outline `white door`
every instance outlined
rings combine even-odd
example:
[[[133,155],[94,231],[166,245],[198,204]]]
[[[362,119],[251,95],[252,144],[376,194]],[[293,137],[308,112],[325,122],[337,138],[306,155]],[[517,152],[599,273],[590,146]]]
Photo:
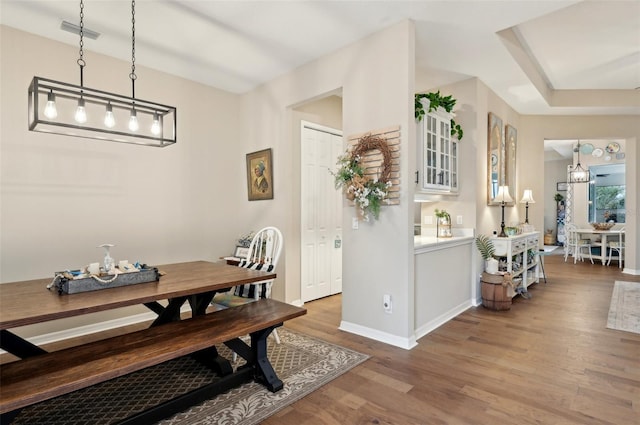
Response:
[[[301,130],[301,288],[302,302],[304,302],[342,292],[342,247],[341,208],[342,204],[341,191],[335,189],[334,177],[328,170],[335,170],[338,156],[343,152],[342,131],[302,121]]]

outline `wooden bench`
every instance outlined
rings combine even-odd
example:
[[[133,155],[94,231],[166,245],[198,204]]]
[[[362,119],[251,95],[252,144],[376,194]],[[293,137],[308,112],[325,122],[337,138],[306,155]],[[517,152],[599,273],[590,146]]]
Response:
[[[137,417],[123,423],[147,423],[158,420],[235,386],[252,378],[261,381],[273,392],[282,388],[282,383],[277,377],[266,356],[266,337],[285,321],[306,314],[305,309],[270,299],[263,299],[248,304],[150,328],[63,350],[27,358],[0,367],[0,411],[4,423],[19,414],[18,409],[176,358],[195,353],[200,358],[217,355],[214,345],[224,343],[247,360],[247,366],[232,374],[232,370],[225,358],[210,359],[220,367],[221,375],[227,375],[215,384],[188,398],[169,402],[143,417]],[[247,345],[238,338],[247,334],[251,334],[251,346]]]

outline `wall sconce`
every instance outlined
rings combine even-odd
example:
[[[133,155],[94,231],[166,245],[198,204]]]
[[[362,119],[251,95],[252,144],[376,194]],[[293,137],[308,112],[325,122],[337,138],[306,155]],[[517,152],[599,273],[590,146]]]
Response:
[[[80,0],[80,53],[77,62],[80,68],[80,86],[34,76],[28,90],[29,130],[50,133],[109,141],[161,147],[172,145],[177,142],[176,125],[176,108],[135,98],[135,1],[131,3],[132,19],[132,64],[130,76],[132,83],[132,96],[128,97],[84,87],[83,82],[83,69],[86,64],[83,58],[84,14],[84,2]]]
[[[500,202],[501,208],[501,231],[498,237],[508,237],[504,231],[505,226],[504,217],[504,212],[505,204],[513,201],[509,193],[509,186],[499,186],[497,194],[493,200],[495,202]]]
[[[521,200],[520,203],[525,203],[526,213],[525,224],[529,224],[528,219],[528,211],[529,203],[533,204],[535,201],[532,196],[532,190],[528,189],[525,189]]]

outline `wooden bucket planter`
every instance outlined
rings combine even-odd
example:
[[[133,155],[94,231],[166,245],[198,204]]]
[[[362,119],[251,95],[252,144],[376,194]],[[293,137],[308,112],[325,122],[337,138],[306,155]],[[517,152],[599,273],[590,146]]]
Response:
[[[509,293],[508,286],[504,280],[504,275],[489,274],[483,271],[482,275],[481,288],[482,303],[484,307],[491,310],[500,311],[510,310],[512,302],[512,298]]]

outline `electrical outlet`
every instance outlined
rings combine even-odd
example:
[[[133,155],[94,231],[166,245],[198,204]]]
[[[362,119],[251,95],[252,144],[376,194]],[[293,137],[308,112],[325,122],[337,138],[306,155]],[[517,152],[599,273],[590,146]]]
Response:
[[[462,215],[458,215],[457,218],[457,223],[458,225],[462,225],[463,223],[463,217]]]
[[[352,228],[353,230],[357,230],[359,227],[359,222],[357,217],[352,217]]]
[[[391,298],[390,294],[384,294],[383,297],[383,308],[386,313],[391,314],[392,312],[392,305]]]
[[[429,225],[433,224],[433,216],[427,215],[428,216],[424,216],[424,224],[428,224]]]

